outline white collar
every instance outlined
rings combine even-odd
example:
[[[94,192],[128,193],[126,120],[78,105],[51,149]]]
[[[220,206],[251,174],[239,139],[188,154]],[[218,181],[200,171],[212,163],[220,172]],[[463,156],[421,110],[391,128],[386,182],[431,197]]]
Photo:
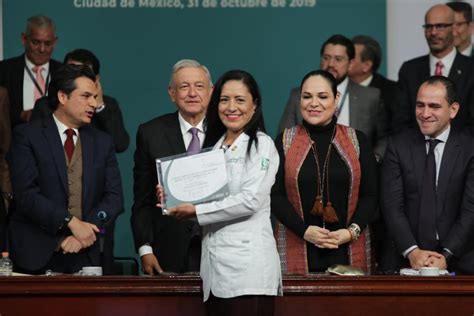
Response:
[[[68,127],[64,124],[56,117],[54,113],[53,114],[53,118],[55,122],[57,127],[60,134],[60,135],[64,134],[67,129],[69,129],[69,127]],[[75,130],[76,135],[79,135],[79,130],[77,128],[73,128],[74,132]]]
[[[337,86],[337,90],[340,94],[340,98],[342,98],[347,89],[349,80],[348,76]]]
[[[370,75],[370,76],[361,82],[359,84],[365,87],[368,87],[372,81],[373,77],[373,74]]]
[[[450,123],[447,128],[439,135],[436,137],[434,138],[438,140],[439,140],[444,143],[446,143],[448,139],[450,132],[450,128],[451,130]],[[432,139],[432,138],[426,135],[424,135],[426,141],[427,140]]]
[[[25,55],[25,63],[28,69],[31,69],[29,70],[33,71],[33,69],[36,65],[31,62]],[[43,67],[43,71],[46,71],[44,72],[49,73],[49,60],[48,62],[42,65],[38,65],[41,67]]]
[[[183,135],[189,131],[191,129],[189,128],[196,127],[200,133],[205,133],[204,130],[203,126],[204,118],[195,126],[191,125],[190,123],[186,121],[179,111],[178,112],[178,118],[182,135]]]
[[[466,47],[463,51],[460,51],[460,53],[466,56],[471,57],[471,56],[473,49],[473,45],[472,43]]]
[[[436,62],[441,61],[444,65],[443,69],[443,73],[446,77],[448,76],[453,63],[457,53],[457,51],[453,46],[453,48],[450,53],[447,54],[447,55],[440,59],[436,57],[430,53],[429,55],[430,65],[430,74],[434,74],[436,67]]]

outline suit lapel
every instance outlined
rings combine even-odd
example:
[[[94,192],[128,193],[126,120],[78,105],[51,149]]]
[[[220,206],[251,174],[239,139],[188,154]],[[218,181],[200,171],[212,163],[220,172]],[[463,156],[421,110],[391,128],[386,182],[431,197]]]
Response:
[[[182,153],[186,151],[186,149],[181,131],[181,128],[179,122],[178,116],[178,112],[177,111],[174,119],[169,121],[169,128],[168,128],[163,131],[165,134],[166,139],[168,140],[169,144],[172,149],[172,151],[176,154]]]
[[[43,132],[49,146],[50,151],[52,154],[54,162],[62,184],[66,194],[68,193],[67,176],[67,168],[65,155],[64,150],[61,139],[59,135],[58,129],[51,115],[49,117],[43,120]]]
[[[79,131],[80,136],[81,140],[82,152],[83,176],[82,185],[82,204],[84,212],[87,212],[89,209],[88,202],[92,196],[90,192],[94,189],[93,181],[94,177],[93,170],[94,153],[95,140],[90,126],[83,126]],[[84,213],[83,215],[85,218],[86,214]]]
[[[449,74],[448,77],[455,82],[457,86],[464,80],[465,80],[465,75],[463,69],[467,69],[466,64],[465,66],[459,56],[461,55],[457,52],[454,60]]]
[[[420,195],[422,186],[425,166],[425,162],[427,154],[426,149],[426,143],[423,135],[419,132],[418,130],[413,139],[413,146],[411,146],[412,157],[414,164],[414,169],[416,176],[417,183],[417,187],[420,188]]]
[[[355,128],[359,128],[358,121],[359,96],[354,92],[354,85],[356,85],[349,80],[347,89],[349,96],[349,124],[350,126]]]
[[[442,202],[446,200],[446,196],[450,182],[450,178],[460,152],[460,146],[458,140],[456,136],[456,131],[451,130],[449,137],[445,145],[438,177],[437,196],[437,216],[439,216],[444,206]]]
[[[430,77],[431,71],[430,73],[430,68],[429,55],[425,55],[422,61],[419,65],[418,71],[413,75],[418,78],[417,82],[418,82],[420,86],[421,84],[426,78]],[[418,89],[416,86],[415,97],[416,99],[416,94]]]

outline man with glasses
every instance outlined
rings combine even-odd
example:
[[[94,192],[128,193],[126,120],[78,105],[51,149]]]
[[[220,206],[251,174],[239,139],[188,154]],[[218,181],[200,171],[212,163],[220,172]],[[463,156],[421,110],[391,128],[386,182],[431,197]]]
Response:
[[[453,2],[446,3],[454,12],[454,23],[453,27],[454,40],[454,44],[460,53],[466,56],[474,57],[474,52],[471,38],[474,28],[474,24],[472,21],[472,7],[469,3],[457,1]]]
[[[349,79],[348,74],[350,66],[351,67],[355,57],[355,50],[354,45],[351,40],[342,35],[337,34],[330,37],[321,47],[320,68],[329,72],[333,75],[338,83],[337,89],[340,96],[339,104],[336,110],[336,115],[338,118],[338,123],[350,126],[360,130],[367,136],[370,141],[377,159],[382,159],[386,144],[385,139],[387,129],[387,123],[385,110],[380,98],[380,90],[376,88],[362,86]],[[291,90],[290,97],[285,108],[283,115],[280,121],[279,131],[298,124],[302,121],[299,102],[300,98],[300,87]]]
[[[12,128],[20,123],[29,121],[31,116],[35,101],[46,94],[48,85],[61,63],[55,60],[51,59],[57,40],[55,33],[55,24],[49,17],[38,15],[28,18],[25,32],[21,34],[21,39],[25,50],[23,54],[0,62],[0,85],[7,88],[10,99],[10,115]]]
[[[474,101],[474,71],[471,59],[457,52],[454,46],[454,36],[453,28],[455,20],[454,17],[454,11],[448,6],[441,3],[430,8],[425,15],[425,24],[423,25],[425,37],[430,50],[429,54],[405,62],[401,67],[399,72],[397,98],[396,101],[396,109],[393,120],[395,129],[399,129],[403,127],[414,127],[416,124],[413,114],[417,91],[422,82],[432,75],[439,75],[447,77],[453,81],[456,85],[461,107],[457,116],[453,121],[453,127],[458,128],[472,124],[472,108]]]

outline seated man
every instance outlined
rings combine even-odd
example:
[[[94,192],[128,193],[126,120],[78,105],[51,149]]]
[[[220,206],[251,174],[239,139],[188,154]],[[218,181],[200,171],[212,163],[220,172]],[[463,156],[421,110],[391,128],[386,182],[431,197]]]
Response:
[[[98,96],[97,100],[99,105],[92,120],[92,124],[97,128],[107,133],[113,138],[116,152],[119,153],[123,152],[129,147],[129,136],[124,126],[121,111],[118,103],[116,99],[107,95],[103,95],[102,86],[100,80],[100,63],[96,56],[91,51],[84,49],[77,49],[65,55],[64,64],[71,64],[80,65],[84,64],[90,67],[96,75],[96,82],[98,89]],[[31,119],[35,119],[41,117],[46,117],[50,115],[51,111],[47,104],[47,97],[39,98],[35,105]]]
[[[97,226],[101,224],[98,214],[102,210],[108,213],[108,224],[112,223],[123,207],[123,199],[121,181],[113,144],[111,137],[89,125],[97,107],[97,88],[93,71],[87,66],[64,65],[59,69],[48,90],[49,103],[53,112],[49,117],[33,121],[18,127],[14,132],[11,149],[7,157],[9,163],[14,195],[14,207],[12,208],[8,230],[9,249],[16,271],[31,274],[41,274],[50,269],[57,272],[72,273],[79,271],[82,266],[101,265],[99,246],[96,235],[99,231]],[[112,249],[104,249],[105,254]]]
[[[474,214],[473,210],[474,190],[474,142],[471,134],[465,134],[453,128],[452,122],[458,113],[460,105],[457,101],[455,84],[448,78],[441,76],[433,76],[424,81],[418,89],[415,114],[418,127],[398,134],[390,140],[383,163],[382,174],[382,195],[381,199],[382,213],[394,247],[391,257],[384,261],[388,265],[381,269],[392,270],[407,267],[418,269],[422,267],[436,267],[453,271],[457,274],[474,274]]]

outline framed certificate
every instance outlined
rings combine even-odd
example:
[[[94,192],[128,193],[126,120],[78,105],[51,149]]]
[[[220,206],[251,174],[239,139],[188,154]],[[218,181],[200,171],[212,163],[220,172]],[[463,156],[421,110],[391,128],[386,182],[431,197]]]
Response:
[[[184,203],[198,204],[222,199],[229,195],[227,170],[225,158],[223,149],[213,150],[208,149],[193,155],[183,154],[157,159],[156,163],[158,182],[164,189],[163,214],[168,214],[166,209]]]

